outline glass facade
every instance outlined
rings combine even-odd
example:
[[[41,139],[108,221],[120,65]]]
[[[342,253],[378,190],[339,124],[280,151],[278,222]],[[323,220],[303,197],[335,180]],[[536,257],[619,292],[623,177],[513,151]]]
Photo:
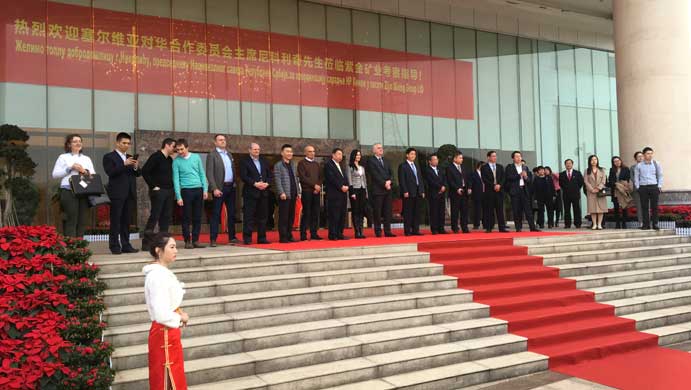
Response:
[[[15,18],[5,20],[0,73],[0,123],[13,123],[31,132],[30,153],[38,165],[35,181],[42,187],[43,199],[39,221],[55,223],[58,207],[49,201],[57,184],[49,175],[67,133],[80,133],[99,173],[101,156],[112,148],[115,134],[120,131],[148,130],[307,138],[356,139],[364,148],[377,142],[396,149],[412,145],[428,152],[444,144],[455,144],[473,159],[483,159],[487,150],[496,149],[505,163],[512,149],[525,150],[529,165],[543,164],[561,169],[563,159],[572,158],[581,167],[589,154],[597,153],[605,165],[618,150],[614,53],[295,0],[74,0],[59,2],[9,1],[9,14],[24,12],[32,4],[34,20],[28,20],[26,32]],[[301,56],[303,70],[308,53],[315,70],[320,59],[343,58],[345,66],[359,63],[395,73],[419,70],[424,92],[413,97],[392,90],[328,84],[316,87],[306,81],[275,80],[281,62],[267,60],[270,75],[261,86],[255,79],[210,71],[217,62],[212,53],[218,40],[229,39],[239,47],[246,42],[272,55],[274,48],[290,48]],[[94,56],[68,68],[50,53],[52,24],[62,27],[61,40],[68,36],[70,25],[96,32],[109,29],[113,40],[118,26],[135,26],[142,40],[130,53],[138,60],[104,62]],[[201,63],[203,73],[162,67],[147,73],[141,54],[148,28],[153,51],[159,39],[172,43],[178,37],[190,37],[204,54],[191,60],[170,49],[169,62]],[[45,45],[37,63],[26,69],[37,77],[11,77],[8,64],[19,49],[16,34],[31,35],[43,19]],[[86,41],[82,34],[72,46],[98,51],[98,36]],[[468,65],[468,78],[463,78],[454,63]],[[222,28],[236,28],[236,36],[229,38]],[[115,86],[109,84],[118,73],[122,75]],[[325,64],[321,75],[333,75]],[[70,83],[55,82],[64,79],[70,73]]]

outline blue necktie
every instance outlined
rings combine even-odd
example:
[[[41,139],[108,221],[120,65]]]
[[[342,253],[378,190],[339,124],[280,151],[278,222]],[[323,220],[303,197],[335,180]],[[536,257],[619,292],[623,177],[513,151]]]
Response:
[[[417,173],[416,169],[415,164],[410,164],[412,170],[414,174],[416,180],[416,184],[419,184]]]

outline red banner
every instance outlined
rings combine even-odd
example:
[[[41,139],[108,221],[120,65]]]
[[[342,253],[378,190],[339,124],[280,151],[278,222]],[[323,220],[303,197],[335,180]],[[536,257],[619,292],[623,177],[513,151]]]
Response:
[[[376,111],[466,119],[473,119],[473,94],[472,63],[349,44],[200,23],[35,0],[4,0],[2,17],[4,26],[0,31],[0,81],[80,88],[258,102],[315,106]]]

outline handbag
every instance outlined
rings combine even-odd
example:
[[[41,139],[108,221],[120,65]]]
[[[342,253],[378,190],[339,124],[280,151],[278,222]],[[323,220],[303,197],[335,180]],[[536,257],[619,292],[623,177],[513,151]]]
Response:
[[[110,199],[106,193],[104,193],[100,195],[94,195],[88,196],[89,207],[97,207],[102,205],[106,205],[111,203]]]
[[[610,196],[612,195],[610,187],[606,187],[602,189],[597,193],[597,197],[605,197]]]
[[[100,174],[89,174],[83,175],[79,174],[77,175],[72,175],[69,179],[70,186],[73,194],[80,196],[85,196],[100,195],[104,193],[104,188]]]

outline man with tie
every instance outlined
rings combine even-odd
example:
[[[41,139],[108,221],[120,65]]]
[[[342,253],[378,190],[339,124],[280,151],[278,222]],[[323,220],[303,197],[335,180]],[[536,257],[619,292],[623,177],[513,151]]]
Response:
[[[469,191],[470,189],[473,203],[473,229],[479,229],[482,221],[483,210],[484,182],[483,184],[481,169],[484,164],[484,161],[478,161],[475,165],[475,171],[471,173],[469,183]]]
[[[437,154],[431,154],[428,159],[428,165],[423,168],[423,175],[426,186],[426,193],[429,204],[430,224],[430,229],[433,234],[447,234],[444,228],[445,220],[445,202],[447,186],[445,174],[438,165],[439,162]]]
[[[423,234],[419,232],[420,216],[420,208],[425,195],[423,183],[419,168],[415,165],[416,153],[416,148],[408,148],[406,151],[406,161],[400,164],[398,170],[398,176],[400,193],[403,203],[403,207],[402,211],[404,223],[404,232],[405,236],[409,236],[413,235],[420,236]]]
[[[247,158],[243,159],[240,165],[240,176],[243,182],[243,241],[246,245],[251,243],[253,230],[257,230],[257,244],[267,244],[270,242],[266,238],[266,225],[268,214],[268,204],[270,192],[269,187],[272,180],[272,175],[269,169],[268,162],[260,156],[261,149],[257,143],[251,143],[248,150],[249,154]]]
[[[524,215],[531,232],[540,232],[535,225],[532,210],[530,189],[532,184],[532,178],[529,169],[522,159],[520,151],[514,151],[511,156],[514,163],[507,165],[505,173],[505,187],[511,198],[511,203],[516,231],[521,233],[522,227],[522,220]]]
[[[387,160],[383,158],[384,151],[381,143],[375,143],[372,148],[373,155],[368,158],[366,169],[370,174],[371,184],[367,187],[371,189],[371,197],[373,212],[373,225],[376,237],[381,237],[382,231],[382,222],[385,237],[396,237],[391,231],[392,207],[392,184],[393,172]]]
[[[332,150],[332,157],[330,161],[325,164],[325,168],[324,175],[327,205],[328,235],[328,240],[344,240],[348,239],[343,235],[347,208],[347,200],[349,187],[349,183],[341,165],[343,157],[343,151],[339,147]]]
[[[487,152],[487,163],[481,169],[482,177],[485,188],[483,214],[484,220],[483,224],[486,232],[490,233],[494,227],[495,219],[495,213],[498,224],[499,232],[508,232],[505,226],[505,222],[503,205],[504,201],[503,193],[504,177],[504,170],[502,166],[497,164],[497,152],[492,150]]]
[[[574,224],[576,228],[580,228],[582,221],[581,208],[580,203],[581,197],[581,193],[584,183],[584,179],[581,173],[577,170],[573,168],[574,162],[570,159],[566,159],[564,163],[566,168],[559,176],[559,184],[561,188],[564,208],[564,216],[565,228],[570,228],[572,221],[571,210],[573,209]]]
[[[462,167],[463,157],[462,153],[458,150],[454,152],[452,164],[447,167],[447,180],[449,185],[449,189],[451,208],[451,227],[454,233],[459,233],[459,217],[460,219],[460,225],[462,233],[469,233],[468,224],[468,197],[472,192],[468,186],[468,178]]]

